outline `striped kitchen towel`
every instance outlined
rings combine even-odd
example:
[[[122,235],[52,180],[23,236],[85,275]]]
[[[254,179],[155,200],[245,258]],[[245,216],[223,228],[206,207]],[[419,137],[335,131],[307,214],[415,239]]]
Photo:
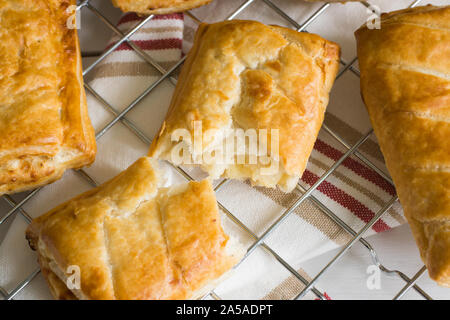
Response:
[[[89,110],[96,132],[100,132],[120,112],[131,105],[135,106],[126,114],[125,120],[115,123],[98,141],[98,153],[95,165],[85,170],[99,183],[104,182],[117,174],[141,156],[147,153],[150,141],[157,133],[166,113],[176,81],[177,72],[163,81],[158,80],[164,73],[176,64],[190,46],[197,25],[196,20],[182,14],[173,14],[154,17],[131,37],[132,43],[142,51],[138,53],[125,41],[90,72],[85,80],[96,93],[88,92]],[[355,157],[350,157],[312,194],[357,232],[396,194],[393,186]],[[307,279],[311,278],[301,267],[303,262],[347,243],[352,237],[335,223],[310,200],[306,200],[269,236],[266,243]],[[232,277],[220,285],[215,291],[223,299],[289,299],[295,297],[303,285],[269,254],[261,249],[257,249],[238,267]],[[250,186],[247,182],[229,181],[217,193],[218,200],[255,234],[260,235],[288,208],[299,198],[300,193],[296,191],[286,194],[278,190]],[[349,75],[339,79],[332,94],[325,123],[342,137],[351,146],[371,127],[361,101],[352,101],[357,94],[348,92],[350,86],[358,88],[358,79]],[[0,286],[10,290],[37,265],[35,256],[24,241],[23,232],[26,226],[23,220],[16,219],[8,235],[0,247]],[[92,187],[76,173],[68,172],[63,179],[43,189],[23,207],[31,216],[36,217],[62,202]],[[308,188],[315,183],[347,150],[334,138],[322,130],[316,143],[306,171],[301,180],[302,187]],[[405,223],[400,206],[397,202],[365,235],[387,230]],[[359,150],[376,164],[383,167],[383,159],[375,141],[370,138]],[[49,298],[45,283],[40,279],[17,297],[22,298]],[[244,245],[250,246],[254,240],[224,215],[223,222],[226,230],[239,238]],[[126,14],[119,20],[118,27],[124,34],[143,19],[135,14]],[[197,12],[205,18],[225,2],[218,2]],[[204,178],[205,174],[197,169],[186,169],[196,178]],[[174,170],[172,174],[172,184],[184,179]],[[114,36],[109,46],[113,45],[120,37]],[[157,67],[151,66],[150,61],[157,62]]]

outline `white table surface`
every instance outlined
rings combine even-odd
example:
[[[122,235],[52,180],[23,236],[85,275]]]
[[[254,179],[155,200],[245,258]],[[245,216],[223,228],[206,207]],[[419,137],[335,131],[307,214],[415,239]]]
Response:
[[[318,286],[322,289],[333,299],[392,299],[405,284],[405,282],[395,277],[389,277],[382,274],[379,289],[369,290],[366,284],[369,275],[365,272],[372,263],[368,250],[360,244],[357,244],[320,279]],[[377,251],[382,262],[386,267],[403,271],[407,276],[411,277],[424,265],[421,261],[409,227],[407,225],[366,238]],[[111,31],[91,13],[86,9],[82,16],[82,28],[80,33],[82,53],[93,53],[102,51],[111,35]],[[418,285],[432,297],[436,299],[450,299],[450,290],[438,286],[430,280],[426,272],[418,281]],[[303,267],[311,276],[315,276],[340,250],[333,251],[309,261],[305,263]],[[119,10],[113,8],[108,0],[94,1],[95,5],[113,21],[117,21],[121,14]],[[26,290],[38,290],[45,286],[43,278],[39,274]],[[422,299],[414,290],[410,290],[403,299]],[[83,58],[84,67],[88,66],[95,58]],[[0,228],[0,242],[7,228],[7,224]],[[26,298],[27,293],[17,295],[16,299]],[[96,30],[96,32],[87,32],[87,30]]]

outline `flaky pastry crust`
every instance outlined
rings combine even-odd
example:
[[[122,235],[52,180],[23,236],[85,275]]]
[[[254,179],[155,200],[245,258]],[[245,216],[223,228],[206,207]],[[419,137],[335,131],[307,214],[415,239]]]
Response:
[[[211,183],[206,180],[170,188],[159,188],[162,179],[155,161],[149,158],[141,158],[123,172],[108,182],[61,205],[33,221],[29,227],[26,234],[32,248],[38,251],[40,265],[55,297],[62,299],[136,299],[141,300],[194,298],[206,293],[205,290],[219,279],[237,263],[243,252],[223,231],[214,192]],[[67,271],[69,266],[78,266],[81,273],[81,288],[69,290],[64,285],[68,278]]]
[[[444,286],[450,286],[450,104],[450,7],[424,6],[382,14],[381,29],[370,30],[363,25],[356,33],[361,73],[361,85],[362,95],[368,109],[375,132],[394,182],[402,205],[431,278]]]
[[[181,12],[196,8],[209,3],[212,0],[112,0],[114,5],[120,9],[125,12],[134,12],[142,14],[165,14],[177,12]]]
[[[69,29],[71,17],[70,5],[74,5],[76,1],[62,0],[45,1],[41,0],[0,0],[0,194],[19,192],[49,183],[59,178],[67,168],[78,168],[93,162],[96,151],[94,132],[89,119],[83,85],[81,59],[76,29]]]
[[[253,184],[269,187],[279,186],[284,191],[292,190],[302,175],[321,126],[331,90],[339,65],[339,46],[316,35],[303,33],[277,26],[268,26],[258,22],[233,20],[209,25],[203,23],[198,29],[194,43],[181,72],[166,119],[159,134],[154,140],[149,152],[150,156],[174,162],[173,153],[179,142],[171,140],[178,129],[186,129],[193,138],[188,144],[191,154],[194,154],[195,122],[202,122],[202,147],[200,151],[204,161],[207,154],[225,142],[227,130],[245,130],[254,129],[259,134],[261,129],[267,130],[267,147],[270,165],[264,165],[264,160],[258,156],[257,164],[222,161],[202,162],[200,166],[214,178],[222,177],[241,179],[250,179]],[[279,140],[279,153],[271,150],[272,130],[278,130]],[[262,169],[275,163],[279,169],[272,173],[262,173]],[[264,146],[264,142],[258,137],[259,146]],[[246,150],[245,156],[247,160],[251,151]]]

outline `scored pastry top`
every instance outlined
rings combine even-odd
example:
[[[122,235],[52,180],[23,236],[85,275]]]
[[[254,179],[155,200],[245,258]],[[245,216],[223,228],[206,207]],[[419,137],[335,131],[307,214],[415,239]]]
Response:
[[[81,73],[81,61],[76,29],[69,8],[76,1],[63,0],[55,1],[33,0],[8,1],[2,0],[0,6],[0,194],[20,191],[59,177],[66,167],[80,167],[93,161],[96,151],[94,133],[88,117]]]
[[[381,28],[371,30],[364,26],[356,32],[361,73],[361,87],[363,98],[366,104],[389,171],[393,178],[401,202],[431,277],[443,285],[450,286],[450,123],[450,7],[422,6],[381,15]]]
[[[280,161],[280,169],[275,175],[262,177],[257,171],[262,165],[221,165],[216,163],[201,165],[212,177],[251,178],[253,183],[273,187],[278,184],[285,190],[292,190],[304,170],[319,130],[322,123],[329,93],[339,66],[339,46],[316,35],[296,31],[276,26],[268,26],[255,21],[243,21],[235,20],[208,25],[203,23],[198,29],[193,46],[184,65],[165,121],[158,137],[154,140],[149,155],[170,160],[172,148],[178,143],[171,140],[171,136],[178,128],[185,128],[194,136],[194,122],[200,121],[203,129],[202,152],[206,153],[223,143],[226,129],[258,130],[266,129],[268,133],[267,148],[272,161]],[[271,129],[279,131],[279,156],[271,153]]]
[[[47,278],[56,298],[68,297],[67,291],[60,291],[67,278],[66,269],[72,265],[78,266],[81,272],[80,290],[72,290],[72,294],[79,299],[186,299],[205,294],[205,287],[216,281],[238,261],[239,256],[228,236],[223,231],[214,192],[209,181],[193,182],[173,188],[159,188],[162,180],[155,161],[148,158],[141,158],[126,170],[108,182],[65,203],[33,221],[26,234],[31,246],[38,251],[41,267],[49,274]]]

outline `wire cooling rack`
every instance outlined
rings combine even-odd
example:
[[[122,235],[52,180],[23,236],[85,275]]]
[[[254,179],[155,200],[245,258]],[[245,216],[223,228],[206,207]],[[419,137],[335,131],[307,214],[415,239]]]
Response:
[[[296,278],[305,285],[295,298],[300,300],[310,291],[319,299],[326,299],[325,294],[315,286],[320,278],[337,262],[342,258],[355,243],[360,242],[368,251],[374,263],[383,273],[395,276],[403,280],[405,284],[392,299],[396,300],[402,298],[408,291],[412,289],[425,299],[431,300],[430,295],[415,283],[426,271],[425,265],[411,278],[398,270],[392,270],[383,265],[377,253],[368,241],[363,238],[365,232],[373,226],[391,207],[398,200],[397,196],[392,197],[361,230],[357,231],[352,228],[341,219],[312,193],[349,157],[353,155],[375,171],[392,184],[392,179],[361,153],[358,148],[373,134],[373,130],[368,131],[353,145],[349,145],[346,141],[324,123],[323,129],[347,149],[346,153],[338,160],[309,188],[305,189],[299,184],[297,188],[301,195],[290,207],[286,209],[272,225],[260,237],[254,233],[231,212],[218,202],[219,207],[232,221],[254,240],[241,262],[247,258],[256,248],[260,247],[271,255]],[[318,272],[312,280],[307,280],[265,243],[269,235],[302,203],[308,199],[353,238]],[[125,33],[116,28],[114,24],[88,0],[78,3],[77,10],[89,10],[121,39],[98,57],[82,74],[85,78],[101,61],[123,43],[130,45],[137,54],[160,72],[161,76],[130,104],[124,110],[119,112],[113,107],[89,85],[85,83],[87,94],[91,94],[115,117],[95,135],[98,140],[119,121],[129,129],[146,144],[151,144],[151,139],[125,116],[153,90],[165,80],[169,79],[171,83],[176,84],[174,73],[184,62],[185,57],[178,61],[174,66],[166,70],[131,41],[130,37],[152,18],[152,14]],[[247,0],[228,15],[227,19],[232,20],[245,10],[253,2],[260,1],[269,7],[294,28],[299,31],[306,32],[309,25],[330,7],[329,3],[324,4],[300,24],[270,0]],[[1,198],[12,208],[0,218],[0,226],[14,214],[19,213],[29,223],[32,219],[23,207],[42,187],[29,193],[20,201],[16,201],[8,194]],[[5,299],[12,299],[31,282],[40,271],[38,267],[30,274],[15,288],[9,292],[0,286],[0,294]],[[355,67],[356,57],[348,61],[340,60],[342,67],[336,78],[340,77],[347,72],[352,72],[359,77],[359,70]],[[97,186],[97,181],[83,170],[75,170],[78,174],[93,186]],[[188,180],[193,180],[192,176],[180,167],[173,167]],[[213,290],[203,298],[221,299]],[[217,192],[228,180],[222,180],[215,188]],[[187,12],[188,16],[198,23],[202,22],[191,13]],[[422,0],[416,0],[410,4],[410,8],[418,5]],[[372,9],[369,3],[362,1],[361,5]]]

